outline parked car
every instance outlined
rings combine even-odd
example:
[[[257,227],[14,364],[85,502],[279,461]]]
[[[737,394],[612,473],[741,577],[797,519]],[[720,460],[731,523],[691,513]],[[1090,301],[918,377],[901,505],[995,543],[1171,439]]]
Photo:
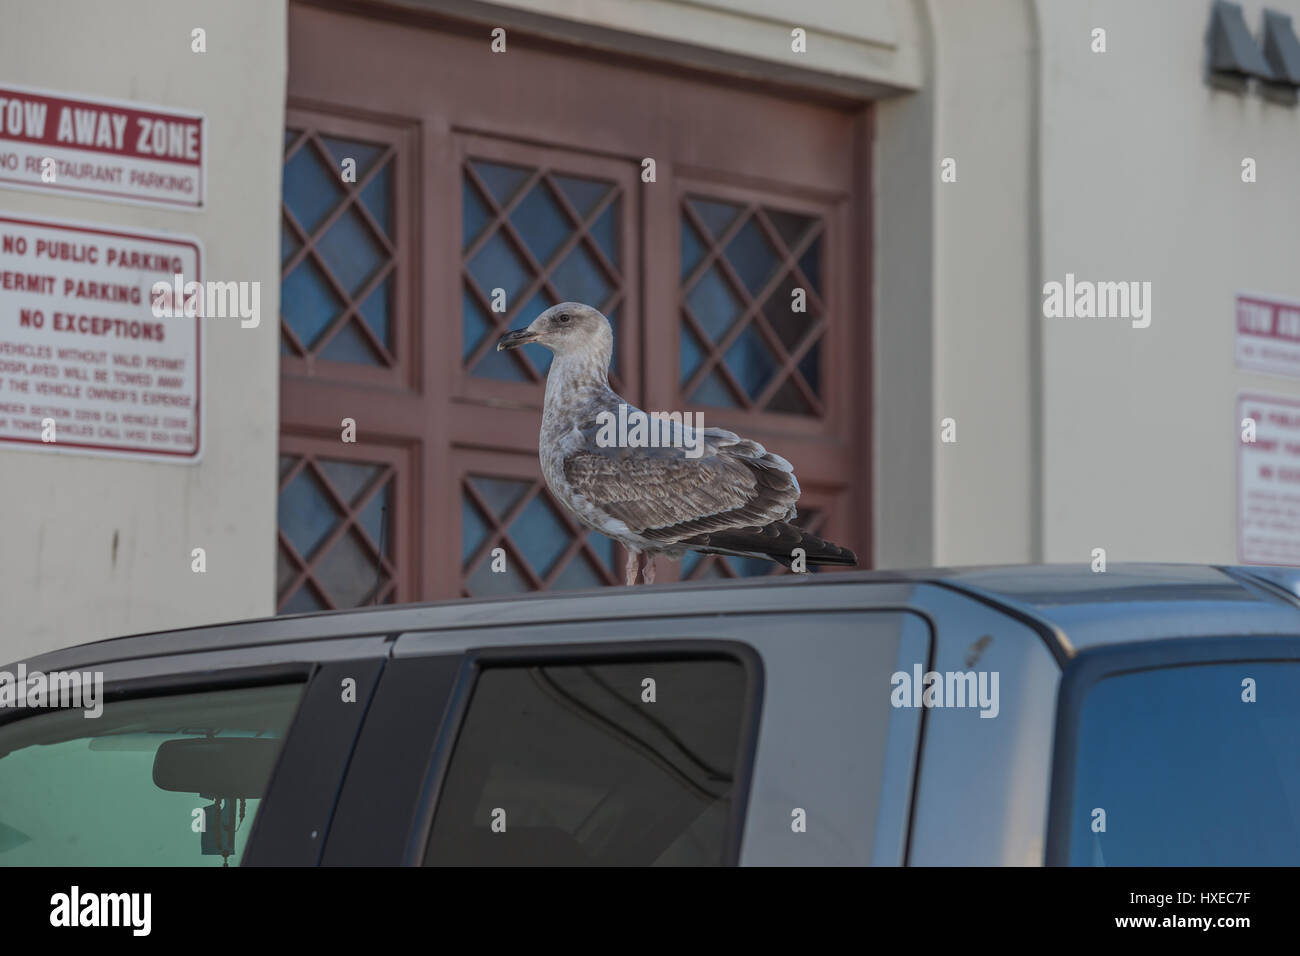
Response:
[[[1289,570],[1173,565],[1121,565],[1096,574],[1086,567],[1047,566],[824,574],[390,607],[276,618],[99,641],[23,661],[27,689],[69,687],[69,674],[102,675],[102,697],[81,707],[0,707],[0,862],[19,865],[820,864],[1300,864],[1300,605]]]

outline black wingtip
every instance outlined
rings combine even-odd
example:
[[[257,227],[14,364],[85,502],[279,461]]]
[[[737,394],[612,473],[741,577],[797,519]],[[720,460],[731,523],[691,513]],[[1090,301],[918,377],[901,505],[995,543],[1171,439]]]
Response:
[[[681,543],[696,550],[766,558],[789,568],[793,566],[795,549],[802,549],[804,564],[810,566],[835,566],[852,567],[857,565],[857,557],[854,552],[784,522],[774,522],[766,526],[735,529],[698,536]]]

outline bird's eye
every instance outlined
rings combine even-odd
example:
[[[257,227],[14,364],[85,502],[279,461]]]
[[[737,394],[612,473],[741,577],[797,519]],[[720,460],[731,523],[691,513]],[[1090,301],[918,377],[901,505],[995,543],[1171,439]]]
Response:
[[[561,313],[558,317],[558,321],[562,323],[566,323],[570,321],[571,317],[569,313]]]

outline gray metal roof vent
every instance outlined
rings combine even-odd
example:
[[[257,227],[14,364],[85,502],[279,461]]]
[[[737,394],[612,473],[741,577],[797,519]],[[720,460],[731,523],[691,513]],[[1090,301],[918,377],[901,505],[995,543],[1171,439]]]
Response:
[[[1214,0],[1208,36],[1209,68],[1208,78],[1210,84],[1244,94],[1251,76],[1268,81],[1276,80],[1272,70],[1247,28],[1241,5],[1223,0]]]
[[[1275,76],[1275,81],[1261,84],[1261,93],[1269,98],[1290,104],[1298,102],[1297,90],[1300,86],[1300,42],[1294,33],[1290,16],[1273,10],[1264,9],[1263,53]]]

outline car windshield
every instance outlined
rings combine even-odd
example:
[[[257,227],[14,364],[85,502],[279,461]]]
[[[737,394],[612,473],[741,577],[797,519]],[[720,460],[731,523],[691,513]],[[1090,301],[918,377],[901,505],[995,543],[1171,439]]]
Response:
[[[1070,864],[1099,866],[1224,865],[1300,865],[1300,752],[1296,738],[1300,723],[1300,663],[1245,661],[1147,670],[1103,678],[1089,692],[1080,714],[1075,782],[1070,823]]]

